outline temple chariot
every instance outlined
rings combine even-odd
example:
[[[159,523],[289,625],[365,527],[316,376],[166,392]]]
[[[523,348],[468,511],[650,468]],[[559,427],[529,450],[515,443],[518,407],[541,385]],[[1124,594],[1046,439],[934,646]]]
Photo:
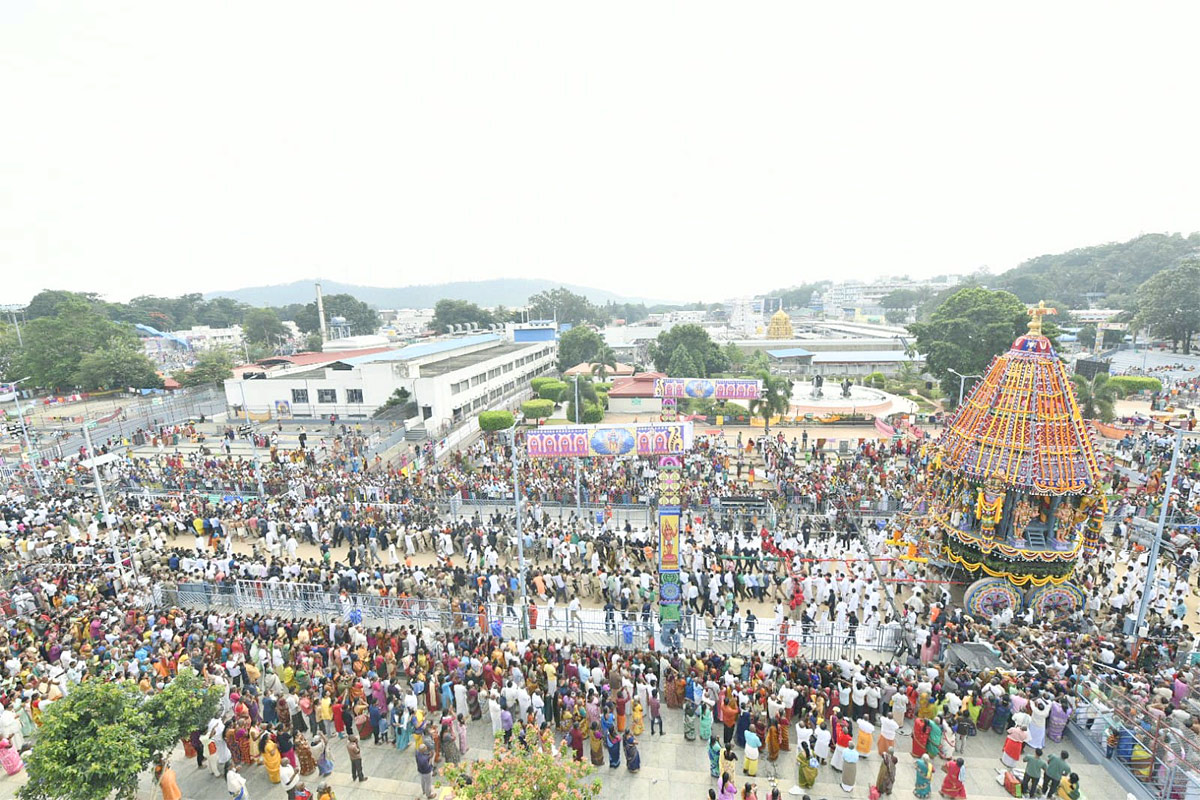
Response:
[[[948,425],[930,455],[926,499],[933,550],[974,577],[964,596],[964,608],[975,617],[988,619],[1009,609],[1016,614],[1031,606],[1042,619],[1068,613],[1082,606],[1084,594],[1072,580],[1076,562],[1096,548],[1107,507],[1089,428],[1082,418],[1069,375],[1042,331],[1042,315],[1055,312],[1042,305],[1032,310],[1028,332],[1017,339],[1008,352],[996,356]]]

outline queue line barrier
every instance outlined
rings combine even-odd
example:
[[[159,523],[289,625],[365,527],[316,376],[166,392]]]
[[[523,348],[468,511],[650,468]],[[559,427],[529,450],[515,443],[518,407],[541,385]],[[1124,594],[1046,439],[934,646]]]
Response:
[[[626,649],[649,649],[652,639],[658,647],[674,647],[698,651],[708,649],[727,654],[780,653],[815,660],[852,660],[860,648],[892,656],[902,655],[904,632],[897,624],[868,629],[864,626],[854,632],[825,623],[802,629],[798,623],[785,621],[781,631],[770,621],[761,621],[752,633],[739,625],[715,626],[696,613],[684,614],[674,634],[665,633],[655,616],[616,611],[608,618],[602,609],[584,608],[572,616],[566,607],[535,603],[525,608],[498,603],[473,604],[467,609],[442,599],[387,596],[332,591],[315,584],[246,580],[227,583],[182,582],[155,588],[158,606],[304,619],[360,624],[368,628],[396,629],[404,627],[444,634],[473,627],[507,638],[537,638],[568,640],[580,646],[593,645]]]

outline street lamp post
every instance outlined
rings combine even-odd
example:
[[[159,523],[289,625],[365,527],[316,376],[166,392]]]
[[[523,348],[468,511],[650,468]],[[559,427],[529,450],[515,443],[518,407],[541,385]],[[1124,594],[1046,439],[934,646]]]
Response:
[[[969,378],[982,379],[983,375],[973,374],[965,375],[960,373],[953,369],[948,369],[948,372],[952,373],[960,378],[960,386],[958,396],[958,401],[956,405],[956,409],[961,407],[963,397],[965,380]]]
[[[20,401],[18,385],[32,377],[28,376],[13,383],[14,389],[14,400],[26,448],[39,490],[44,492],[46,488],[42,476],[38,467],[36,454],[32,446]]]
[[[110,511],[96,460],[96,455],[90,435],[90,430],[94,423],[85,422],[82,427],[88,454],[92,469],[93,476],[101,503],[104,526],[109,544],[113,550],[113,558],[114,566],[119,570],[123,569],[120,558],[120,548],[117,543],[116,536],[110,525]],[[131,547],[131,563],[136,563],[133,557],[133,552]]]

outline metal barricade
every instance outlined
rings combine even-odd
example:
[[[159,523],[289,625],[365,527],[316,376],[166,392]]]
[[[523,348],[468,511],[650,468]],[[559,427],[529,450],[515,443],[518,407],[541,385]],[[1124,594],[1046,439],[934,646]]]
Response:
[[[1108,687],[1080,686],[1077,690],[1078,702],[1072,717],[1076,733],[1093,744],[1109,761],[1113,762],[1144,787],[1151,796],[1165,800],[1181,797],[1200,784],[1200,760],[1191,734],[1156,722],[1150,724],[1141,704]]]

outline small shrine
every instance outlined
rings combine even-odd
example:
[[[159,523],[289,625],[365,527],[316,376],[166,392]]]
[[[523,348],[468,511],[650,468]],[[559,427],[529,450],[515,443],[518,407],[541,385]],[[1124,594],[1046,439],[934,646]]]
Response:
[[[1081,415],[1069,375],[1042,331],[1042,316],[1056,312],[1042,304],[1030,310],[1029,331],[1017,339],[1007,353],[996,356],[948,425],[930,454],[927,505],[935,546],[948,561],[978,578],[967,590],[964,605],[974,615],[987,618],[1008,608],[1034,607],[1041,614],[1069,611],[1083,602],[1083,594],[1071,581],[1077,559],[1094,550],[1107,508],[1090,432]]]
[[[782,308],[772,315],[766,334],[766,339],[781,340],[789,340],[794,338],[794,330],[789,316]]]

